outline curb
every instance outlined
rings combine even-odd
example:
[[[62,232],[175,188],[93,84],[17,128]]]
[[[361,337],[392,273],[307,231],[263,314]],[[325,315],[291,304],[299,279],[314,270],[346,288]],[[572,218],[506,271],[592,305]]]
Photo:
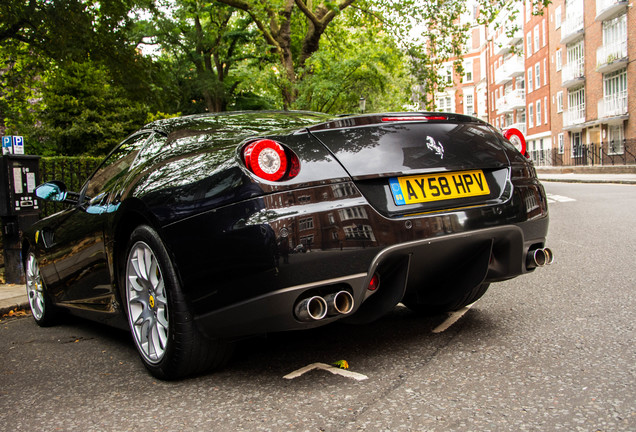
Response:
[[[543,178],[539,177],[540,182],[549,182],[572,183],[599,184],[617,184],[634,185],[636,184],[636,180],[618,180],[597,179],[599,180],[591,179],[569,179],[547,178]]]
[[[28,300],[23,302],[14,303],[7,303],[4,305],[0,306],[0,316],[7,314],[12,310],[14,311],[17,310],[25,310],[30,311]]]

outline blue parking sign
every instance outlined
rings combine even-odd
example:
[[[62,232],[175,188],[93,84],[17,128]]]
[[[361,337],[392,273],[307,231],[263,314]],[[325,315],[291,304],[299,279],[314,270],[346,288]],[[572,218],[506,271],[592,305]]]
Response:
[[[13,136],[13,154],[24,154],[24,140],[23,136]]]
[[[11,154],[13,153],[12,148],[13,142],[13,137],[11,136],[3,136],[2,139],[2,154]]]

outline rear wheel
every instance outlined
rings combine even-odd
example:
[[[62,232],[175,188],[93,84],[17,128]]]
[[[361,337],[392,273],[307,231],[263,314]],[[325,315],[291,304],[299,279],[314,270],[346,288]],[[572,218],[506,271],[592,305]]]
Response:
[[[133,231],[129,242],[123,272],[123,296],[132,336],[143,363],[154,376],[161,379],[173,379],[201,372],[220,365],[228,358],[230,351],[228,344],[223,341],[207,339],[199,330],[193,320],[193,316],[183,294],[177,275],[167,252],[157,233],[148,226],[142,225]]]
[[[41,276],[38,263],[34,253],[29,251],[27,257],[25,264],[25,274],[27,295],[32,315],[36,323],[41,326],[49,326],[55,324],[59,312],[52,302],[48,294],[45,289],[44,283]]]
[[[467,291],[464,295],[457,299],[455,299],[444,304],[436,304],[418,303],[415,298],[407,298],[403,299],[402,303],[413,311],[423,315],[435,315],[443,313],[456,311],[479,300],[486,292],[491,284],[487,283],[483,283],[472,289]]]

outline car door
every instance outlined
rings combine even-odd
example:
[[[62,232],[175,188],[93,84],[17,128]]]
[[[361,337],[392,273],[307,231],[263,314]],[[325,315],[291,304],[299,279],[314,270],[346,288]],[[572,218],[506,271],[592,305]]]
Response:
[[[106,219],[116,208],[110,205],[111,195],[128,174],[128,170],[140,149],[150,136],[150,132],[143,132],[132,136],[126,140],[111,153],[84,185],[80,194],[78,205],[66,212],[65,216],[49,235],[52,241],[47,255],[55,257],[54,263],[59,279],[57,286],[58,292],[53,293],[59,301],[67,305],[85,309],[101,310],[106,312],[112,309],[114,294],[105,243],[104,230]]]

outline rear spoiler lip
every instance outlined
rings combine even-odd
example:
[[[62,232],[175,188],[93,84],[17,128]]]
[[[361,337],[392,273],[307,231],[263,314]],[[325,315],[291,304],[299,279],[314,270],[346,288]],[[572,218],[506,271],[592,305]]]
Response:
[[[394,123],[417,122],[443,122],[466,123],[489,124],[486,122],[477,118],[465,115],[454,113],[426,112],[404,112],[400,113],[387,113],[359,115],[339,118],[326,122],[307,127],[308,132],[314,132],[326,130],[334,130],[348,128],[389,125]]]

